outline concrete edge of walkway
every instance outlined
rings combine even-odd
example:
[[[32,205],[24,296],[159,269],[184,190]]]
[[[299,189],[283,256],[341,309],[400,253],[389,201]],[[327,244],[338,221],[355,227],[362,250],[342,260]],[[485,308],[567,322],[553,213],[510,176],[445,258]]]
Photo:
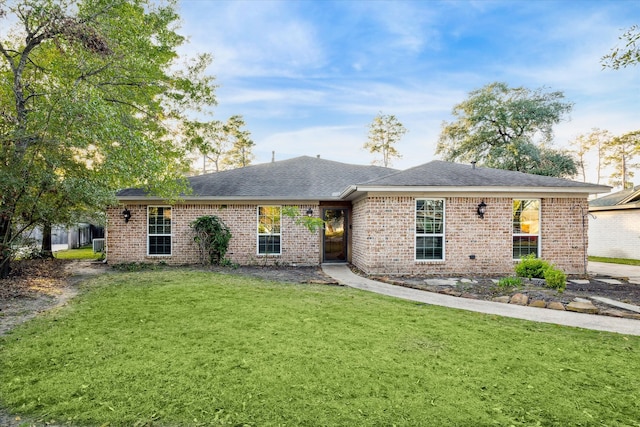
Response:
[[[346,264],[323,264],[321,270],[339,283],[346,286],[379,294],[423,303],[501,316],[588,329],[640,336],[640,320],[546,309],[458,297],[446,295],[388,284],[365,278],[354,274]]]

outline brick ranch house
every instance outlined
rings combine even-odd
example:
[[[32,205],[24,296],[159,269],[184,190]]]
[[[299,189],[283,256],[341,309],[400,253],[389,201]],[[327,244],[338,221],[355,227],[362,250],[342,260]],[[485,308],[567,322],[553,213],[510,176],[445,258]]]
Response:
[[[332,262],[349,262],[369,274],[510,274],[520,257],[532,253],[553,263],[570,275],[584,272],[585,246],[582,212],[587,212],[589,194],[609,192],[610,187],[555,178],[439,161],[434,161],[403,171],[374,166],[354,165],[305,156],[189,178],[193,193],[172,204],[137,189],[124,189],[117,194],[120,205],[107,209],[107,261],[112,264],[135,262],[178,264],[197,264],[199,255],[189,224],[202,215],[217,215],[232,231],[227,258],[238,264],[316,265]],[[326,220],[325,229],[314,234],[282,213],[286,206],[295,206],[301,215],[320,216]]]

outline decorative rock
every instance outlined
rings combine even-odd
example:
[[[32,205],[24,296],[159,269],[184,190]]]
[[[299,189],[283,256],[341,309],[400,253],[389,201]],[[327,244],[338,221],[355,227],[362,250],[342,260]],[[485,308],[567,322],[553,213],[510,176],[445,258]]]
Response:
[[[523,305],[527,305],[528,301],[528,296],[524,294],[520,293],[517,293],[512,296],[510,300],[510,304]]]
[[[439,290],[439,293],[447,295],[454,296],[458,297],[461,296],[462,292],[457,291],[453,289],[446,288],[444,289]]]
[[[603,279],[599,278],[595,280],[597,280],[608,284],[621,284],[623,283],[619,280],[615,279]]]
[[[566,306],[566,310],[583,313],[596,314],[599,310],[590,302],[582,302],[572,301]]]
[[[544,300],[535,300],[528,304],[530,305],[528,306],[540,308],[545,308],[547,304],[546,303]]]
[[[500,296],[492,298],[492,301],[496,302],[505,303],[509,303],[509,302],[511,298],[510,296]]]
[[[590,282],[590,280],[582,279],[573,279],[569,280],[570,283],[579,284],[589,284]]]
[[[549,309],[564,311],[566,310],[564,305],[560,302],[554,301],[548,304],[547,307]]]
[[[592,302],[588,299],[577,297],[573,299],[573,301],[583,303],[588,303]]]

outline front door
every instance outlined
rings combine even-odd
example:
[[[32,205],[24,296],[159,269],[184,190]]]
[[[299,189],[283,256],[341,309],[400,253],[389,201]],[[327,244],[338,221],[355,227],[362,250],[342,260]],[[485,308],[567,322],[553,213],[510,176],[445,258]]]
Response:
[[[347,262],[347,229],[346,224],[348,224],[347,215],[347,209],[331,208],[325,208],[323,211],[323,218],[325,222],[325,226],[323,232],[323,262]]]

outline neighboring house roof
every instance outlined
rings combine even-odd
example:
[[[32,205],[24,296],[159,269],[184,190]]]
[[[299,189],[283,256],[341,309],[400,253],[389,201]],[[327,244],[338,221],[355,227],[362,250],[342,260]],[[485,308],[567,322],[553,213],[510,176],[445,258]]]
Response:
[[[404,171],[376,166],[355,165],[306,156],[286,160],[249,166],[242,168],[197,176],[188,178],[194,194],[183,197],[187,200],[333,200],[351,200],[364,193],[375,191],[401,191],[494,192],[505,191],[510,192],[597,193],[608,192],[610,187],[556,178],[503,170],[478,167],[441,161],[434,161]],[[159,199],[147,196],[143,189],[125,189],[116,194],[120,200]]]
[[[635,186],[634,188],[622,190],[590,201],[589,204],[589,211],[595,211],[615,210],[624,209],[640,209],[640,186]]]
[[[370,191],[445,191],[450,192],[481,191],[496,192],[500,191],[572,193],[585,193],[589,194],[606,192],[610,191],[611,187],[545,176],[536,175],[506,170],[479,167],[442,161],[431,161],[431,162],[363,183],[351,186],[343,192],[342,197],[353,198],[355,194],[359,194]]]
[[[296,158],[268,163],[253,165],[241,168],[196,176],[187,178],[194,193],[184,199],[235,199],[310,200],[338,200],[341,191],[349,185],[388,175],[398,170],[376,166],[356,165],[327,160],[315,157],[302,156]],[[120,200],[147,198],[143,189],[125,189],[116,194]]]

